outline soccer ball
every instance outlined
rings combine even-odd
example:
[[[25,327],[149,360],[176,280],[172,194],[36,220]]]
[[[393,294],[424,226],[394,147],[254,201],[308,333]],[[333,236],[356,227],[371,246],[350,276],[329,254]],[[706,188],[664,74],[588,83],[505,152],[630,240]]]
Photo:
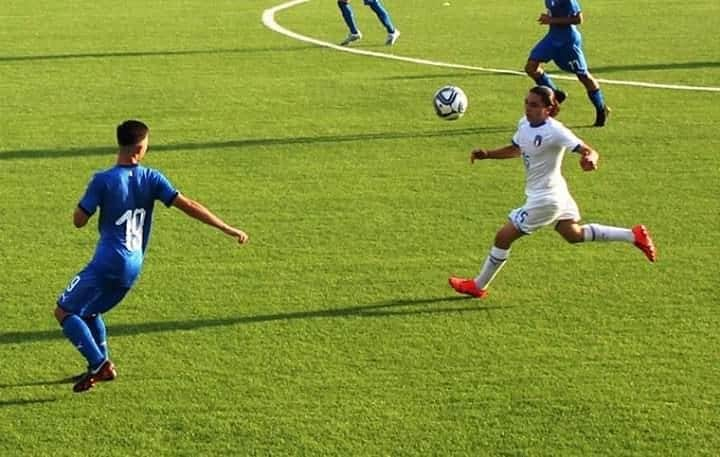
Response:
[[[463,90],[455,86],[448,85],[443,87],[438,90],[433,97],[433,104],[436,114],[440,117],[446,120],[456,120],[463,116],[468,106],[468,100],[466,95]]]

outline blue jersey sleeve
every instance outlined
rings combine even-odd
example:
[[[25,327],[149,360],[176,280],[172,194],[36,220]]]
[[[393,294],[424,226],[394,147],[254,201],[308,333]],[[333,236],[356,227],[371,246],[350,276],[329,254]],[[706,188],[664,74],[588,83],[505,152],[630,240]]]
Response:
[[[580,4],[578,0],[546,0],[546,7],[550,12],[553,17],[570,17],[577,16],[581,12],[581,8]]]
[[[171,206],[174,200],[179,193],[165,176],[160,172],[156,170],[153,170],[153,184],[154,198],[163,202],[167,207]]]
[[[578,15],[581,11],[581,7],[579,2],[576,0],[570,0],[569,9],[569,16],[574,16]]]
[[[94,175],[89,184],[84,195],[78,204],[78,207],[84,211],[88,216],[92,216],[102,200],[103,187],[104,188],[102,179],[100,174]]]

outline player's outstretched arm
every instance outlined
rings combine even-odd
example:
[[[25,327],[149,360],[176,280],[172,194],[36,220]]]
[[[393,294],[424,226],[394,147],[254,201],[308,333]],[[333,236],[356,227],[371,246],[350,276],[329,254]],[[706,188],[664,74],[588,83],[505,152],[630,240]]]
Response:
[[[248,240],[248,235],[241,230],[227,224],[221,219],[201,204],[179,193],[173,202],[173,205],[191,217],[219,229],[228,235],[237,239],[240,244],[245,244]]]
[[[493,150],[487,150],[480,148],[471,151],[470,160],[473,164],[475,160],[494,159],[506,159],[519,157],[521,152],[519,147],[515,144],[511,144],[501,148]]]

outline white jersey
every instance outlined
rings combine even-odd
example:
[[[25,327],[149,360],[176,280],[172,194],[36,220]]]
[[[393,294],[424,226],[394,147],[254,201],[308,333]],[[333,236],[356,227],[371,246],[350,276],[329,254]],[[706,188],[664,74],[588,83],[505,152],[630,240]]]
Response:
[[[518,128],[511,141],[520,148],[526,171],[526,184],[525,191],[528,201],[552,199],[562,199],[569,195],[567,184],[561,173],[562,160],[566,149],[573,150],[583,142],[560,122],[552,118],[548,118],[542,125],[535,127],[531,126],[527,118],[523,117],[518,124]]]

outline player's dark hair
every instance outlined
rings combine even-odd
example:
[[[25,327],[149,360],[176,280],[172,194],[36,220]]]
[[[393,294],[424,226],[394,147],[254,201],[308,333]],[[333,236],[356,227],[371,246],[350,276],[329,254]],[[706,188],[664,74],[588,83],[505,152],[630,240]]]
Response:
[[[530,92],[540,96],[543,102],[544,106],[550,107],[550,116],[556,117],[560,110],[560,107],[554,92],[550,87],[544,86],[536,86],[529,90]]]
[[[148,126],[142,122],[137,120],[127,120],[118,125],[116,129],[118,145],[121,146],[132,146],[140,144],[149,132]]]

